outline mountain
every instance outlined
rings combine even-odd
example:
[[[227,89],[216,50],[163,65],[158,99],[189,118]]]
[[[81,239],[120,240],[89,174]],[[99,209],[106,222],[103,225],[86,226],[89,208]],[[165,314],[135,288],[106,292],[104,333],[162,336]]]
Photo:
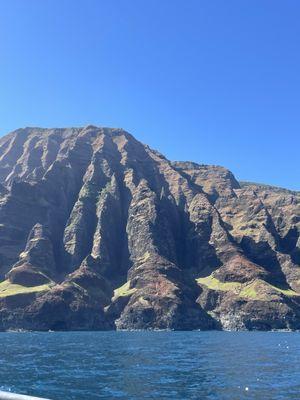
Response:
[[[300,329],[300,193],[264,185],[237,181],[231,172],[221,167],[195,164],[191,162],[171,162],[162,155],[139,142],[124,130],[88,126],[84,128],[53,129],[29,128],[16,130],[0,139],[0,330],[17,329],[54,330],[107,329],[237,329],[241,330]]]

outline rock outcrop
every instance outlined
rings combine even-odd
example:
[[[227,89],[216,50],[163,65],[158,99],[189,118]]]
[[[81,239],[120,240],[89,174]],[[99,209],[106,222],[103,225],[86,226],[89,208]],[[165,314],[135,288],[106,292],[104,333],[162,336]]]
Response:
[[[55,330],[112,329],[263,329],[300,329],[300,193],[258,184],[237,181],[231,172],[221,167],[195,164],[190,162],[171,162],[159,153],[140,143],[124,130],[88,126],[84,128],[54,129],[28,128],[18,130],[0,139],[0,330],[15,329]]]

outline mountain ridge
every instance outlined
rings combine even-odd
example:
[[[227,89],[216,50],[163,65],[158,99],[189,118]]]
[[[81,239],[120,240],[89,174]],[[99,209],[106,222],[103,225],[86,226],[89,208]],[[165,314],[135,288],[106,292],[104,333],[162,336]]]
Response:
[[[278,190],[267,185],[239,182],[227,168],[186,162],[171,162],[158,152],[136,140],[130,133],[118,128],[103,128],[90,125],[82,128],[21,128],[0,139],[0,329],[70,330],[77,329],[300,329],[300,193],[295,191]]]

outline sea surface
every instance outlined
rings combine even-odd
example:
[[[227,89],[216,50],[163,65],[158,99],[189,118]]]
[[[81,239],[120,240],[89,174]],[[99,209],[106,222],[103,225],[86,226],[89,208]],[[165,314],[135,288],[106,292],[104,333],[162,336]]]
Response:
[[[139,399],[218,399],[222,400],[259,399],[300,399],[300,333],[268,332],[195,332],[86,332],[24,333],[0,333],[0,389],[15,392],[50,398],[54,400]]]

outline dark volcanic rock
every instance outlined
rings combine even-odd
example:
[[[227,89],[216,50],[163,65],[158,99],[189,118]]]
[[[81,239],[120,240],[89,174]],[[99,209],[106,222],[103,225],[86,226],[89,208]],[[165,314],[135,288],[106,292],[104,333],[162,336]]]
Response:
[[[36,286],[50,281],[50,277],[55,275],[55,264],[52,243],[41,224],[37,223],[32,229],[29,235],[25,249],[19,256],[19,260],[12,268],[6,276],[10,282],[26,286]]]
[[[300,193],[263,185],[237,182],[232,173],[222,167],[202,165],[189,162],[170,162],[162,155],[137,141],[124,130],[90,126],[83,128],[55,129],[28,128],[18,130],[0,139],[0,329],[37,329],[41,330],[102,329],[300,329]]]

